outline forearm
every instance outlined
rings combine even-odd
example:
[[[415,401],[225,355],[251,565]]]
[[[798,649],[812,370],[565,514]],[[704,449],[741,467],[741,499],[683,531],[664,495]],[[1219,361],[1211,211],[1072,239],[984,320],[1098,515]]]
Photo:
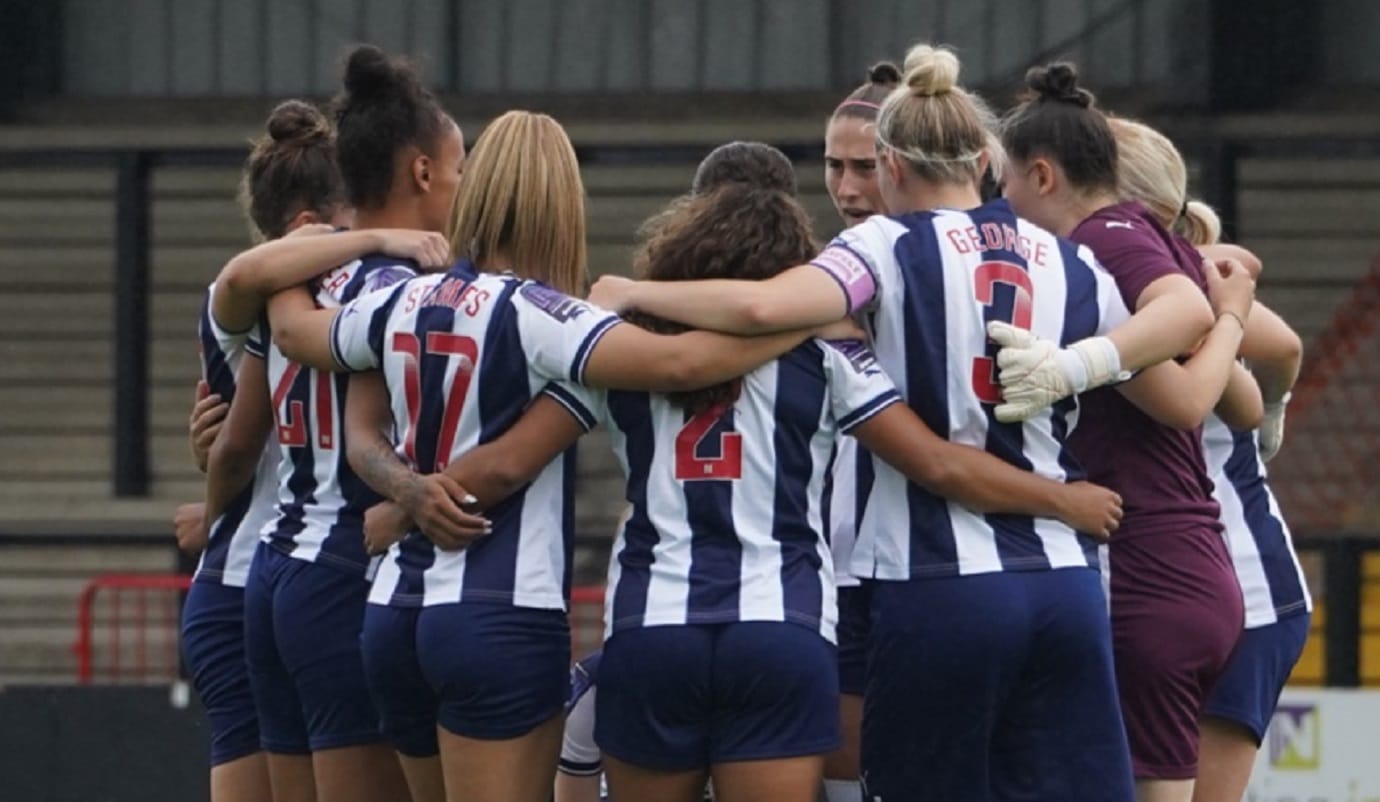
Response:
[[[252,481],[261,451],[253,453],[235,447],[223,438],[218,440],[209,453],[206,476],[206,523],[208,527],[219,518],[241,492],[249,486]]]
[[[1213,320],[1210,304],[1199,294],[1198,298],[1184,297],[1185,293],[1167,293],[1150,300],[1138,309],[1132,317],[1108,334],[1120,355],[1120,365],[1123,370],[1134,371],[1171,359],[1188,352],[1211,329]]]
[[[352,469],[373,490],[386,498],[402,504],[410,483],[416,474],[397,454],[395,449],[379,429],[370,426],[358,429],[351,427],[347,428],[347,458]]]
[[[335,363],[330,350],[330,330],[338,310],[317,308],[308,291],[302,287],[292,287],[276,294],[269,300],[267,309],[274,343],[289,359],[319,370],[331,371],[343,369]]]
[[[783,355],[802,343],[813,334],[808,329],[747,337],[741,337],[708,331],[690,331],[677,336],[681,356],[677,361],[684,367],[683,371],[670,375],[663,386],[648,388],[654,392],[673,392],[699,389],[738,378]]]
[[[1257,301],[1252,307],[1246,326],[1246,332],[1240,348],[1240,356],[1246,360],[1258,384],[1265,403],[1277,403],[1291,390],[1298,377],[1302,363],[1303,349],[1301,339],[1279,315]]]
[[[264,243],[233,258],[223,271],[221,281],[233,292],[254,294],[262,299],[282,290],[308,281],[319,274],[348,261],[378,250],[382,247],[381,237],[374,231],[362,230],[322,235],[286,237]]]
[[[1239,363],[1232,366],[1229,382],[1215,408],[1216,415],[1231,428],[1242,431],[1254,429],[1260,425],[1264,415],[1264,405],[1259,387],[1250,372]]]
[[[1237,365],[1238,352],[1243,338],[1243,328],[1233,315],[1222,315],[1197,352],[1181,366],[1185,376],[1179,388],[1194,417],[1201,422],[1220,402]]]
[[[898,404],[879,413],[853,431],[863,446],[902,473],[911,481],[942,497],[952,500],[980,513],[1024,514],[1039,517],[1060,517],[1063,485],[1016,467],[980,449],[952,443],[931,432],[906,408]]]
[[[634,287],[630,306],[645,313],[700,329],[742,335],[765,334],[796,326],[772,320],[767,311],[773,300],[764,292],[765,282],[717,279],[691,282],[638,282]]]

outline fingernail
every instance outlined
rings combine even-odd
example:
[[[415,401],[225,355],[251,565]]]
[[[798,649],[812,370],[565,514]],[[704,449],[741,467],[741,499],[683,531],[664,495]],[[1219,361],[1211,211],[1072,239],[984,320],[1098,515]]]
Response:
[[[463,499],[463,503],[468,504],[473,504],[477,503],[478,499],[471,494],[467,494]]]

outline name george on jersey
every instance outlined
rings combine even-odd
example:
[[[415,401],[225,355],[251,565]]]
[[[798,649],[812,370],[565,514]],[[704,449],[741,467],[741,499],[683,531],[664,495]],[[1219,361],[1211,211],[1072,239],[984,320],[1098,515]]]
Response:
[[[1005,251],[1017,254],[1028,263],[1042,267],[1047,264],[1048,248],[1045,242],[1032,242],[1031,238],[1020,234],[1014,226],[1004,223],[987,222],[949,230],[945,233],[949,242],[959,254],[981,253],[995,251]]]

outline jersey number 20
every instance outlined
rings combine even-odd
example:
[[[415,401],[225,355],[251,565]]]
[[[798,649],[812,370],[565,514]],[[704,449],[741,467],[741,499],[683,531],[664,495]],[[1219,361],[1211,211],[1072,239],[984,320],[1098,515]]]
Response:
[[[718,440],[718,456],[702,457],[697,454],[700,444],[709,439],[731,408],[731,403],[721,403],[699,412],[684,425],[676,437],[675,456],[675,478],[682,481],[713,480],[736,480],[742,477],[742,434],[732,431],[721,431]]]
[[[1000,284],[1014,288],[1014,299],[1009,317],[999,313],[985,318],[989,320],[1003,320],[1018,328],[1029,330],[1032,321],[1033,301],[1033,287],[1028,272],[1018,265],[1006,262],[985,262],[978,266],[974,274],[974,290],[976,300],[985,307],[991,308],[994,298],[994,288]],[[972,384],[975,395],[982,403],[997,404],[1002,403],[1001,388],[998,378],[995,361],[991,356],[985,355],[974,358],[972,369]]]

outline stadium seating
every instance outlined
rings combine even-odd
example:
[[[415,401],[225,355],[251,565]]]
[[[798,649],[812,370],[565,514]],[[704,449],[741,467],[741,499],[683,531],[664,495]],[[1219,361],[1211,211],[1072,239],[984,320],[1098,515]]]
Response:
[[[0,170],[0,411],[0,532],[168,532],[175,504],[200,497],[202,483],[188,456],[185,427],[198,365],[193,329],[204,287],[223,263],[249,240],[233,198],[238,173],[232,169],[159,168],[153,175],[150,374],[151,498],[111,501],[113,363],[111,350],[114,222],[113,169]],[[1241,164],[1240,235],[1267,263],[1260,296],[1290,320],[1309,343],[1323,331],[1380,249],[1373,223],[1380,200],[1380,160],[1248,160]],[[72,676],[71,627],[82,578],[103,571],[166,571],[173,566],[169,548],[98,549],[20,544],[0,556],[0,681]],[[599,166],[586,169],[591,271],[628,271],[634,230],[640,222],[688,184],[693,164]],[[624,504],[616,468],[598,433],[582,444],[578,529],[584,535],[607,535]],[[839,226],[825,194],[821,166],[805,164],[800,173],[802,191],[824,237]],[[657,141],[656,128],[623,126],[594,133],[582,141]],[[817,134],[818,120],[776,126],[762,124],[763,135],[806,141]],[[1369,626],[1380,631],[1380,598],[1373,579],[1367,602]],[[577,569],[577,579],[602,576],[602,560],[586,556]],[[690,140],[710,143],[725,138],[726,128],[707,127]],[[1367,647],[1371,666],[1380,666],[1380,635]],[[1284,455],[1308,453],[1309,443],[1294,441]],[[216,142],[244,141],[222,131]],[[130,143],[166,138],[129,136]]]

